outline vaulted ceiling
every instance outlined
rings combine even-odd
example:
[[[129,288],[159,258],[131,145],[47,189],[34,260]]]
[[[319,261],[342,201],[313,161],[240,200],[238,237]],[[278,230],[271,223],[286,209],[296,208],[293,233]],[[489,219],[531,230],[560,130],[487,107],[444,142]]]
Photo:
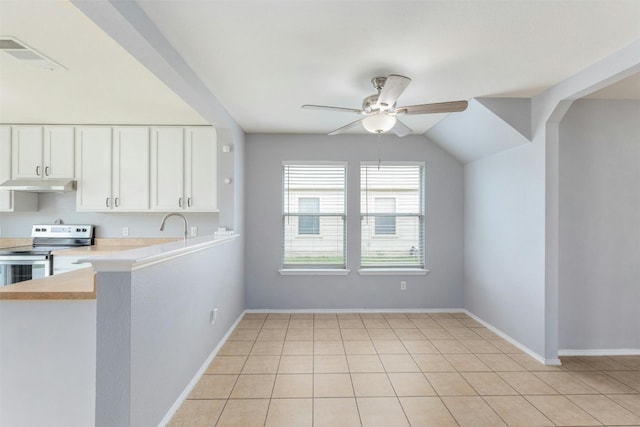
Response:
[[[358,118],[350,113],[302,110],[299,105],[309,103],[359,108],[363,99],[374,92],[369,79],[394,72],[414,79],[398,102],[405,105],[485,97],[531,97],[640,38],[640,0],[529,0],[513,1],[491,0],[464,1],[450,0],[394,1],[276,0],[140,0],[136,4],[245,132],[326,133]],[[72,4],[64,0],[0,0],[0,36],[13,36],[66,67],[52,72],[27,65],[0,53],[0,122],[201,124],[207,122]],[[599,97],[640,97],[640,80],[636,77],[614,91],[599,93]],[[417,133],[424,133],[444,115],[403,117],[404,122]]]

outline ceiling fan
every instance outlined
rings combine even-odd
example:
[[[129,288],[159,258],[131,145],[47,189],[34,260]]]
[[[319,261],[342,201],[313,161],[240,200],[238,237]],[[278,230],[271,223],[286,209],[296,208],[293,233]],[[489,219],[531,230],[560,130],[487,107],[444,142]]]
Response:
[[[366,116],[333,131],[328,135],[340,134],[361,124],[367,132],[380,134],[390,131],[400,137],[410,134],[412,130],[400,121],[396,116],[405,114],[409,115],[456,112],[464,111],[468,105],[467,101],[457,101],[406,106],[396,106],[397,100],[411,82],[410,78],[399,75],[392,74],[386,77],[376,77],[372,79],[372,83],[377,93],[366,97],[363,101],[361,109],[305,104],[302,108],[347,112],[359,114]]]

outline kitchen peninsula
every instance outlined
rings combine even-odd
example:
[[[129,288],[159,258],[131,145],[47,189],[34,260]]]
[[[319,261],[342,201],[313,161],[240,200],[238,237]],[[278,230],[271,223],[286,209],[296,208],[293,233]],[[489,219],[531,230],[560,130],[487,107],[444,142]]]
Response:
[[[0,425],[58,425],[62,426],[109,425],[157,425],[170,416],[209,357],[239,314],[226,308],[238,306],[243,295],[236,289],[224,285],[235,273],[225,269],[241,241],[234,235],[215,240],[212,235],[198,238],[124,250],[114,245],[107,249],[105,245],[75,250],[74,256],[88,255],[80,262],[90,262],[93,267],[4,287],[0,292],[0,371],[3,377],[1,384]],[[34,411],[33,402],[38,402],[38,410]]]
[[[92,270],[81,269],[80,271],[66,273],[62,275],[56,275],[18,283],[0,288],[0,300],[15,300],[84,299],[95,299],[95,291],[94,274]],[[96,240],[94,245],[61,250],[52,252],[56,261],[69,259],[75,262],[78,258],[103,255],[176,241],[172,238],[134,238],[130,239],[104,238]],[[1,239],[0,247],[7,247],[31,244],[31,239]],[[85,265],[90,268],[90,263]]]

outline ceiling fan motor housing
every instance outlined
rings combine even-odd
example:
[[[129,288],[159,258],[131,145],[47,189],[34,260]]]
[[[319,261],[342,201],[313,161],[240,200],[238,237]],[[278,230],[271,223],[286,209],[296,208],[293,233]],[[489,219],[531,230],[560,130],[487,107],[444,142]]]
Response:
[[[374,77],[371,81],[374,87],[378,93],[382,90],[387,79],[386,77]]]
[[[363,100],[363,105],[362,109],[368,113],[374,113],[378,111],[387,111],[392,109],[394,105],[380,104],[378,102],[379,98],[382,90],[387,80],[387,77],[374,77],[371,82],[377,92],[376,94],[371,95],[367,97]]]
[[[365,98],[363,101],[362,109],[368,114],[373,113],[378,110],[377,103],[378,105],[379,94],[374,94]]]

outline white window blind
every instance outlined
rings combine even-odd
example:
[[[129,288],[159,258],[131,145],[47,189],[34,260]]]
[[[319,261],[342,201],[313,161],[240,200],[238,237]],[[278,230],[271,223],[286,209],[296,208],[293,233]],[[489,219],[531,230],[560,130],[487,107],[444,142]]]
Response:
[[[345,249],[345,196],[346,164],[290,164],[283,164],[283,269],[306,268],[346,268]]]
[[[424,164],[383,164],[362,162],[361,170],[361,266],[373,268],[424,268]]]

